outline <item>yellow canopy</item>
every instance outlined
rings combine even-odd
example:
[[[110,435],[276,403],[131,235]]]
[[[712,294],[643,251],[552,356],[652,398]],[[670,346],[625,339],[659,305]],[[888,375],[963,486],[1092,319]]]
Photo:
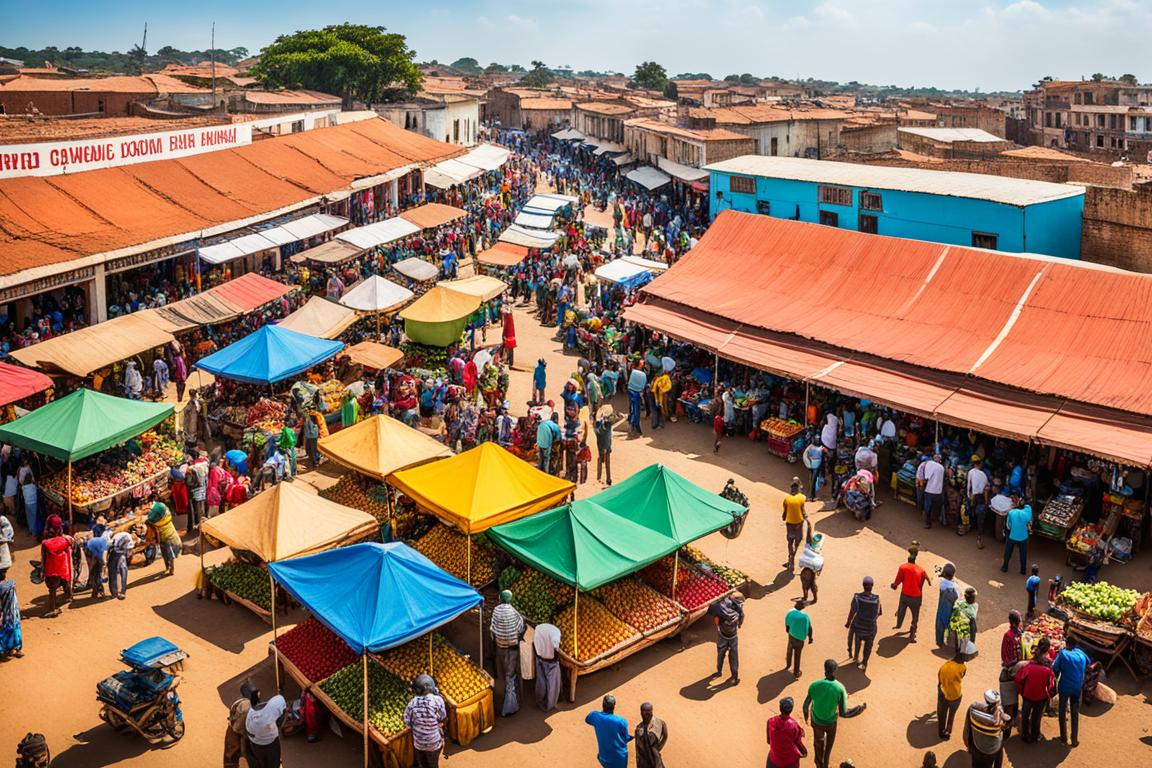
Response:
[[[273,562],[323,551],[377,532],[380,526],[372,515],[324,499],[292,483],[282,482],[238,507],[202,523],[203,532],[235,549],[251,551],[265,562]]]
[[[393,366],[404,358],[404,354],[398,349],[374,341],[364,341],[345,348],[343,353],[355,364],[360,364],[367,368],[378,370],[384,370]]]
[[[468,317],[481,305],[480,298],[462,293],[440,286],[435,286],[422,296],[399,313],[402,319],[426,323],[441,323]]]
[[[447,281],[441,281],[438,285],[454,291],[478,297],[483,301],[488,301],[504,293],[509,288],[508,284],[492,276],[479,275],[470,277]]]
[[[382,480],[398,470],[451,456],[452,452],[447,446],[389,416],[377,415],[321,439],[317,445],[323,455],[352,470]]]
[[[414,500],[420,507],[469,534],[482,532],[493,526],[512,521],[560,505],[574,490],[574,484],[543,472],[494,443],[488,442],[451,458],[397,472],[388,481]]]

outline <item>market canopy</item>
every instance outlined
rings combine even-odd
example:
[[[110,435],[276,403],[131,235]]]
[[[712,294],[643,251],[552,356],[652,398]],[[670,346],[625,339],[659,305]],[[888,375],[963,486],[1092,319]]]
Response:
[[[490,248],[479,253],[477,257],[480,264],[497,267],[511,267],[519,264],[529,255],[529,249],[525,246],[502,242],[497,242]]]
[[[202,247],[198,249],[199,258],[203,261],[214,266],[268,250],[273,249],[278,249],[280,244],[274,240],[265,237],[259,233],[253,233],[215,244]]]
[[[391,484],[414,500],[417,505],[469,534],[478,533],[496,525],[518,519],[558,505],[575,489],[574,484],[543,472],[494,443],[487,442],[454,457],[394,473],[389,480]]]
[[[431,229],[465,217],[468,212],[454,206],[437,203],[427,203],[402,213],[400,217],[421,229]]]
[[[417,282],[422,282],[431,280],[437,277],[439,270],[436,266],[422,259],[414,257],[408,257],[393,264],[392,268],[404,276]]]
[[[406,288],[378,275],[371,275],[349,289],[340,299],[340,304],[355,310],[366,312],[381,312],[390,310],[408,301],[414,296],[413,292]]]
[[[39,368],[46,371],[59,371],[83,378],[100,369],[175,341],[172,334],[158,327],[146,317],[133,313],[80,329],[42,341],[25,348],[10,351],[10,356],[27,366]]]
[[[398,470],[452,456],[452,452],[446,445],[390,416],[377,415],[320,439],[318,446],[321,453],[339,464],[362,474],[382,480]]]
[[[545,231],[527,228],[514,223],[499,236],[498,241],[526,247],[546,250],[554,246],[556,242],[560,237],[559,233],[552,231]]]
[[[569,128],[551,134],[552,138],[563,141],[582,141],[585,139],[585,135],[579,131],[571,128]]]
[[[480,307],[480,298],[439,286],[435,286],[398,314],[405,322],[405,334],[414,342],[445,347],[459,340],[469,317]]]
[[[52,381],[48,376],[36,371],[7,363],[0,362],[0,407],[23,399],[52,387]]]
[[[522,211],[514,218],[514,223],[522,227],[533,229],[549,230],[553,227],[554,215],[549,213],[541,213],[526,211]]]
[[[466,164],[457,159],[447,159],[430,167],[424,171],[424,180],[426,184],[430,183],[437,188],[448,188],[465,182],[481,175],[484,171],[474,166]]]
[[[667,159],[663,157],[657,157],[657,164],[660,169],[671,176],[686,182],[699,182],[709,178],[710,172],[706,170],[685,165]]]
[[[295,287],[263,276],[256,273],[247,273],[210,289],[210,293],[230,303],[242,313],[247,313],[272,302],[295,290]]]
[[[266,325],[238,341],[198,361],[196,367],[221,377],[251,383],[271,384],[294,376],[335,355],[345,346],[342,342],[320,339],[273,325]]]
[[[309,261],[322,264],[341,264],[351,259],[361,253],[362,249],[342,239],[336,238],[312,248],[294,254],[290,260],[296,263],[301,263]]]
[[[454,291],[477,297],[482,301],[488,301],[504,293],[510,287],[498,278],[482,275],[477,275],[470,277],[438,282],[438,285]]]
[[[653,276],[666,270],[669,266],[665,263],[630,255],[608,261],[595,269],[594,274],[600,279],[632,288],[637,287],[651,280]]]
[[[286,561],[269,563],[269,569],[274,579],[319,620],[359,653],[383,651],[406,643],[443,625],[482,602],[482,598],[476,590],[442,570],[421,554],[402,543],[368,543],[352,545]]]
[[[304,305],[277,323],[278,327],[319,338],[335,339],[357,320],[358,316],[355,311],[330,300],[319,296],[312,296]]]
[[[533,212],[554,213],[567,206],[579,202],[578,198],[574,196],[552,193],[543,193],[534,195],[524,204],[524,210]]]
[[[143,310],[134,314],[147,320],[156,327],[170,333],[177,333],[191,328],[226,322],[278,299],[297,288],[254,273],[247,273],[196,295],[152,309]]]
[[[377,222],[361,227],[348,230],[337,235],[336,239],[349,244],[361,250],[366,250],[390,243],[418,233],[421,229],[405,219],[397,217]]]
[[[654,167],[650,166],[642,166],[627,173],[625,178],[651,191],[661,187],[671,182],[671,177]]]
[[[173,405],[132,400],[107,395],[88,389],[80,389],[5,425],[0,426],[0,441],[61,460],[76,461],[94,455],[136,436],[166,419],[175,411]]]
[[[300,484],[282,482],[223,514],[204,520],[201,531],[234,549],[252,552],[267,563],[313,554],[379,533],[379,522],[370,514],[335,503],[303,489]]]
[[[363,341],[345,349],[344,353],[353,364],[360,364],[367,368],[378,370],[386,370],[405,358],[403,352],[392,347],[374,341]]]
[[[482,144],[473,148],[457,159],[464,164],[473,166],[486,171],[495,171],[504,165],[511,155],[511,150],[491,144]]]

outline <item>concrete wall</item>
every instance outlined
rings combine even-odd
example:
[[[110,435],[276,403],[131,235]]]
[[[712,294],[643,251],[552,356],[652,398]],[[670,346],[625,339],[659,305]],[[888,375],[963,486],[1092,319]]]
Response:
[[[1086,260],[1140,272],[1152,272],[1152,185],[1144,185],[1133,190],[1092,187],[1086,189],[1082,243],[1083,256]]]
[[[554,110],[530,109],[517,110],[522,114],[522,128],[526,131],[532,131],[543,132],[559,130],[568,124],[571,118],[571,108]],[[532,100],[525,100],[528,104]]]
[[[892,151],[896,149],[898,141],[898,126],[894,123],[859,127],[843,127],[840,132],[838,151],[839,159],[850,159],[843,157],[843,153],[878,154]]]
[[[31,103],[43,115],[61,115],[101,113],[111,116],[130,115],[133,102],[148,102],[155,98],[155,93],[134,93],[79,91],[19,91],[5,92],[0,88],[0,106],[6,114],[26,114]]]
[[[905,131],[898,131],[898,145],[900,149],[931,157],[957,159],[992,159],[1011,147],[1009,142],[944,141]]]
[[[756,142],[755,154],[768,156],[820,158],[835,150],[840,141],[841,129],[841,120],[799,120],[757,124],[749,126],[741,125],[727,125],[720,126],[753,138]],[[773,138],[777,143],[773,153]]]
[[[1131,189],[1135,176],[1132,166],[1115,167],[1099,163],[1046,161],[1005,158],[994,160],[943,160],[926,163],[898,158],[876,158],[841,156],[836,159],[857,163],[895,167],[916,167],[934,170],[975,173],[1062,183],[1073,183]]]

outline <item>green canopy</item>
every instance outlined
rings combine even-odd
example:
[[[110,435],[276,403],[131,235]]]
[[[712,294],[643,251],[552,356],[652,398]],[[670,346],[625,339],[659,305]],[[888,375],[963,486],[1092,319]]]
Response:
[[[137,401],[106,395],[87,389],[82,389],[46,405],[21,418],[0,427],[0,441],[62,460],[76,461],[108,449],[140,434],[170,416],[175,411],[171,404]]]

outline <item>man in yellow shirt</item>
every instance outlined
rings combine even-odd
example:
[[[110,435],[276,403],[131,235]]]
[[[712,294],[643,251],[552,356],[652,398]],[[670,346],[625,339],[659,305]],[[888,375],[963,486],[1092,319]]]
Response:
[[[962,681],[966,672],[965,655],[958,650],[953,659],[945,662],[938,671],[938,691],[937,710],[938,732],[941,739],[946,741],[950,738],[955,715],[961,702],[962,694]]]
[[[784,498],[783,505],[782,520],[785,521],[788,552],[788,561],[784,564],[791,573],[794,568],[796,554],[802,544],[803,538],[803,526],[807,519],[805,504],[807,500],[805,495],[800,492],[800,485],[799,478],[794,477],[790,486],[790,494]]]
[[[652,419],[652,429],[662,428],[664,417],[670,416],[668,405],[668,395],[671,390],[671,381],[668,372],[663,372],[655,378],[650,386],[654,403],[654,407]]]

